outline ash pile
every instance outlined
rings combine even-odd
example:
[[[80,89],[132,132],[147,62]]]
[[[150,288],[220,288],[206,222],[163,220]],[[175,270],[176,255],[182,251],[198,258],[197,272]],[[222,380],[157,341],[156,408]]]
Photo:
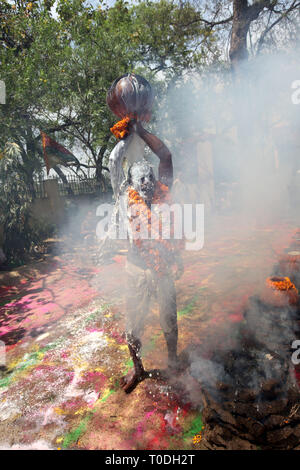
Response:
[[[293,342],[300,338],[300,305],[298,291],[300,284],[300,252],[294,250],[292,255],[284,255],[275,268],[274,275],[266,280],[266,284],[257,295],[250,298],[243,315],[244,319],[236,329],[233,346],[226,349],[219,347],[209,355],[209,359],[191,358],[190,374],[199,382],[203,409],[203,419],[204,425],[201,444],[202,449],[252,450],[257,449],[300,450],[300,390],[296,379],[297,367],[292,363]]]

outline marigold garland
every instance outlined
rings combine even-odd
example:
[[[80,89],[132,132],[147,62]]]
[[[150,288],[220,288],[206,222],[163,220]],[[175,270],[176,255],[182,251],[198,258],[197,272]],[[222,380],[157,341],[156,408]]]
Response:
[[[125,118],[117,122],[114,126],[110,128],[110,130],[114,135],[116,138],[121,139],[122,139],[128,135],[129,133],[128,127],[131,120],[132,119],[128,116],[125,117]]]
[[[141,256],[149,268],[154,270],[159,276],[163,275],[167,270],[170,265],[174,264],[175,260],[175,255],[178,250],[183,248],[183,240],[177,240],[173,239],[169,240],[162,238],[164,234],[161,220],[157,218],[156,214],[148,207],[143,199],[136,190],[129,186],[128,191],[129,220],[132,225],[135,220],[134,232],[141,232],[141,228],[147,233],[156,236],[151,239],[142,239],[141,237],[133,238],[133,242],[138,249]],[[172,203],[168,187],[157,181],[152,204]],[[174,227],[171,220],[170,236],[174,237]],[[155,226],[159,228],[157,232]]]

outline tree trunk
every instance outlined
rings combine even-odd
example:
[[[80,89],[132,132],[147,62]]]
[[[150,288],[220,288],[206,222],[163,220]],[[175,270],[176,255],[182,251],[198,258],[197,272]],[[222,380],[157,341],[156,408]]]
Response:
[[[106,190],[105,180],[102,173],[103,171],[103,161],[104,155],[107,149],[107,145],[110,138],[111,134],[107,134],[105,138],[104,139],[104,143],[99,151],[96,163],[96,179],[102,186],[102,191]]]
[[[238,71],[241,62],[248,59],[247,38],[251,22],[257,19],[263,9],[271,5],[271,0],[259,0],[250,5],[248,4],[248,0],[233,0],[233,17],[232,30],[229,53],[232,69],[234,72]]]
[[[235,88],[235,96],[234,115],[237,128],[239,152],[241,160],[240,164],[245,168],[244,162],[251,163],[253,154],[257,145],[257,141],[260,137],[261,122],[255,108],[257,102],[251,98],[255,91],[253,88],[255,85],[243,64],[246,64],[248,58],[247,41],[247,37],[251,23],[258,18],[263,9],[270,6],[272,0],[257,0],[250,5],[248,0],[233,0],[233,15],[232,30],[229,55],[231,63],[232,76]],[[252,118],[257,115],[257,119]],[[257,138],[255,143],[254,136]]]
[[[233,19],[231,39],[229,55],[233,71],[235,71],[241,61],[248,59],[247,40],[247,36],[249,29],[250,23],[248,15],[248,0],[233,0]]]

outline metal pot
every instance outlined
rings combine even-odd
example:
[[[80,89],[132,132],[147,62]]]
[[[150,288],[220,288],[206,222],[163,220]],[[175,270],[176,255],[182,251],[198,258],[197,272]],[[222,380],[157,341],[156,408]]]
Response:
[[[151,112],[154,96],[150,83],[140,75],[132,74],[126,74],[114,80],[108,92],[106,100],[109,107],[114,114],[120,118],[123,118],[127,116],[144,121],[149,121],[151,116]]]

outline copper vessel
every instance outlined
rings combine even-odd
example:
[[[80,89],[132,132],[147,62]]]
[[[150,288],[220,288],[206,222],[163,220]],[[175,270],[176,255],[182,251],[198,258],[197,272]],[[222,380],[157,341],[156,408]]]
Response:
[[[152,106],[154,98],[153,92],[150,84],[146,79],[139,75],[131,73],[133,74],[126,74],[116,79],[112,84],[107,94],[106,100],[109,107],[115,115],[122,119],[127,116],[147,122],[150,120]]]

